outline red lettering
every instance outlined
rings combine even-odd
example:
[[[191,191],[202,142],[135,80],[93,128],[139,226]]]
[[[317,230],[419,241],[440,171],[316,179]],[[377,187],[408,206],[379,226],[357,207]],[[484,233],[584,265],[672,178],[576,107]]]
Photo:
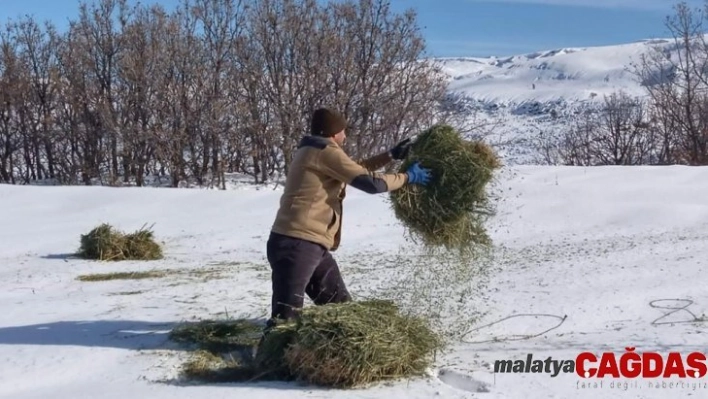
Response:
[[[594,377],[597,370],[596,368],[585,369],[585,362],[597,362],[597,357],[592,353],[588,352],[584,352],[579,354],[576,358],[576,373],[582,378],[587,378]]]
[[[705,363],[707,359],[706,358],[705,354],[698,352],[693,352],[688,355],[686,361],[687,364],[690,369],[688,372],[688,376],[695,378],[701,378],[705,376],[708,372],[708,368]]]
[[[599,369],[597,376],[602,379],[605,375],[609,374],[616,378],[620,377],[618,366],[616,361],[614,353],[608,352],[602,354]]]
[[[640,355],[634,352],[635,348],[633,347],[626,347],[627,353],[623,354],[620,358],[619,366],[622,376],[629,378],[634,378],[638,377],[641,373],[641,366],[642,360]]]
[[[663,368],[663,359],[658,353],[648,352],[642,354],[642,376],[645,378],[655,378],[661,376]],[[650,367],[652,362],[654,363],[654,368]]]
[[[683,360],[679,352],[669,352],[667,364],[664,370],[664,377],[668,378],[673,375],[675,375],[681,378],[685,378],[686,374],[685,370],[683,366]]]

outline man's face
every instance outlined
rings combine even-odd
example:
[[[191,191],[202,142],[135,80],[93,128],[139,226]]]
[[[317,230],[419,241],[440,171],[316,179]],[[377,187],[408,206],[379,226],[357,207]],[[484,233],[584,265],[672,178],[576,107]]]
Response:
[[[340,146],[343,146],[344,142],[346,138],[346,134],[344,130],[341,131],[333,136],[334,141]]]

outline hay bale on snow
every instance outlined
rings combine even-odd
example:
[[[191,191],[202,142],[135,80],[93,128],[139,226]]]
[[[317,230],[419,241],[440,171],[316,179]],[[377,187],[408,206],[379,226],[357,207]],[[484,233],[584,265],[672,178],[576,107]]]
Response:
[[[431,363],[434,352],[442,347],[442,340],[429,327],[423,319],[401,314],[395,305],[388,301],[370,300],[312,307],[303,309],[299,320],[277,326],[266,337],[258,352],[255,365],[261,376],[268,375],[277,379],[295,379],[318,385],[342,388],[349,388],[380,381],[422,375]]]
[[[446,125],[436,125],[421,134],[413,144],[408,158],[403,162],[400,171],[403,172],[414,162],[419,160],[422,166],[431,169],[432,175],[430,184],[424,187],[412,184],[390,194],[396,217],[403,222],[411,238],[420,241],[428,247],[442,247],[468,253],[478,244],[485,245],[490,243],[483,224],[486,218],[492,213],[485,189],[493,177],[494,170],[501,167],[501,163],[492,149],[482,142],[466,141],[451,127]]]
[[[162,258],[163,254],[161,246],[155,242],[153,232],[147,229],[143,228],[127,235],[121,232],[116,230],[111,226],[107,224],[102,224],[88,233],[80,236],[80,247],[78,252],[78,256],[88,259],[107,261],[134,260],[157,260]]]

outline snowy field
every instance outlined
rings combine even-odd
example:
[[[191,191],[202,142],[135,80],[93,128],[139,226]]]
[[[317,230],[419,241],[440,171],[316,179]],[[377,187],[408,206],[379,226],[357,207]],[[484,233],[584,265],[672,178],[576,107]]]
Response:
[[[619,380],[620,386],[610,387],[611,379],[604,379],[602,387],[581,388],[582,381],[574,374],[494,374],[493,361],[525,359],[530,352],[536,359],[573,360],[579,353],[611,351],[621,355],[629,345],[640,351],[708,352],[708,322],[700,321],[708,311],[707,267],[708,239],[708,168],[668,167],[602,167],[588,168],[524,166],[508,171],[500,182],[499,214],[488,226],[497,247],[494,269],[473,299],[484,314],[471,332],[437,359],[435,372],[428,378],[381,385],[367,389],[334,391],[286,383],[230,384],[185,384],[174,381],[185,354],[167,340],[167,333],[178,322],[197,319],[235,317],[266,317],[269,304],[269,272],[265,258],[265,242],[281,190],[246,188],[223,191],[183,189],[0,186],[0,376],[0,398],[117,398],[437,398],[708,398],[705,384],[651,389],[648,380]],[[386,195],[372,196],[350,189],[345,205],[343,247],[335,254],[354,295],[366,295],[372,281],[385,284],[389,265],[381,260],[415,248],[402,239],[403,229],[391,212]],[[151,223],[158,239],[164,241],[166,259],[154,262],[98,263],[71,258],[81,235],[104,221],[129,232]],[[86,282],[75,279],[81,274],[154,269],[173,271],[164,278]],[[474,315],[460,311],[451,323],[463,323]],[[548,314],[544,317],[505,317],[525,314]],[[669,309],[686,306],[662,319]],[[708,383],[708,377],[684,383]]]

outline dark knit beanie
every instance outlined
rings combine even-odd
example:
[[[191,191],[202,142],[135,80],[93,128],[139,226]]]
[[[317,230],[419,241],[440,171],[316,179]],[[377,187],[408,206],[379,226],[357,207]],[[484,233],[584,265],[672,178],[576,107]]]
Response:
[[[320,108],[313,112],[311,123],[311,134],[314,135],[327,137],[331,137],[345,129],[346,125],[346,120],[337,112],[324,108]]]

